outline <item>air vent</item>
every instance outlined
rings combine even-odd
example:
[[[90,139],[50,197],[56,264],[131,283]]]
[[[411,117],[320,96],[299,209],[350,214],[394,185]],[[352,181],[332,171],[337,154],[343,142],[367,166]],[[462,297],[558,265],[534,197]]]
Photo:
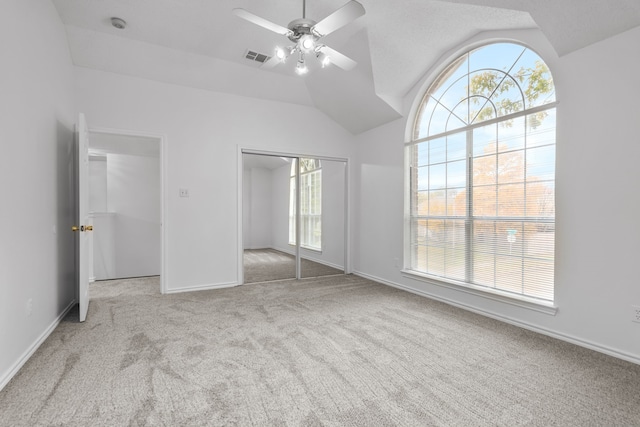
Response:
[[[258,53],[254,51],[248,50],[247,51],[244,58],[261,63],[263,63],[267,61],[270,57],[264,54]]]

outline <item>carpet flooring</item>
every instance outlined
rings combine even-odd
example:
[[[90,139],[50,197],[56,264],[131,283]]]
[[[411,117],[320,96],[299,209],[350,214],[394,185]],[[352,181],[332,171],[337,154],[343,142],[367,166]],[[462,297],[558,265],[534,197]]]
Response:
[[[244,283],[254,283],[295,278],[296,277],[295,256],[273,249],[254,249],[250,250],[244,250]],[[306,278],[335,275],[344,274],[344,271],[303,258],[301,260],[301,277]]]
[[[265,283],[215,290],[160,296],[158,278],[101,282],[91,285],[92,298],[86,323],[77,323],[77,311],[69,314],[0,394],[0,426],[501,426],[640,426],[640,365],[636,365],[351,275],[306,280]]]

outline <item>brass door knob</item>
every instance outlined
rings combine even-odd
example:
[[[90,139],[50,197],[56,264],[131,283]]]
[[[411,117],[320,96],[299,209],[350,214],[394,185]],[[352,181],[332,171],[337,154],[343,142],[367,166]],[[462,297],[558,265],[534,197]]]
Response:
[[[89,225],[87,226],[85,226],[85,231],[91,231],[93,230],[93,226]]]
[[[72,226],[71,229],[73,232],[79,231],[79,227],[77,226]]]

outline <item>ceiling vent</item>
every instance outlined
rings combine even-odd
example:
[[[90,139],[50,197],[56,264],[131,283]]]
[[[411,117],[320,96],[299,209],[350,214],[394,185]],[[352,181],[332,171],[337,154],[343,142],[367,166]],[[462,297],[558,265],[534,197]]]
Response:
[[[245,54],[245,58],[259,63],[263,63],[267,61],[270,57],[264,54],[258,53],[256,52],[251,50],[247,50]]]

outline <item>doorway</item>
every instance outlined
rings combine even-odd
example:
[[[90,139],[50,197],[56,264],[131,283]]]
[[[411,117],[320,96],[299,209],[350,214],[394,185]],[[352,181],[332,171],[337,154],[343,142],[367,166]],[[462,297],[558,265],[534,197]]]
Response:
[[[90,257],[90,281],[96,281],[156,276],[160,276],[160,292],[164,290],[163,271],[164,262],[163,199],[163,137],[122,131],[90,128],[89,136],[89,215],[93,222],[93,232]]]
[[[347,160],[333,158],[240,150],[241,185],[240,206],[241,217],[239,235],[240,258],[239,284],[343,274],[348,271],[347,230]]]

